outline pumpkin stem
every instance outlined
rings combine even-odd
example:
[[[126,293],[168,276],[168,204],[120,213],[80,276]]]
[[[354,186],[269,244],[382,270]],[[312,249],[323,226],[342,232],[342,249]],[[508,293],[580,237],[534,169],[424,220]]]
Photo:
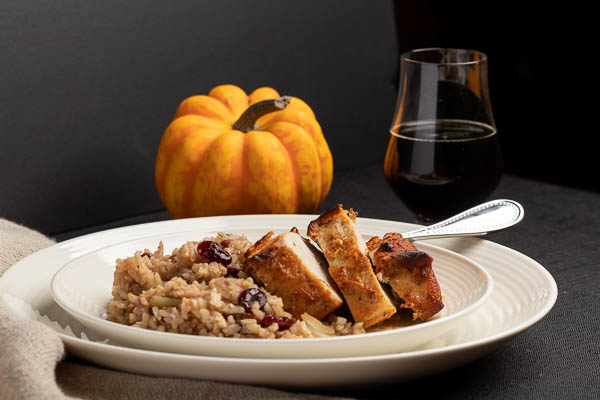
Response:
[[[261,101],[254,104],[248,108],[232,126],[233,129],[241,131],[245,133],[255,129],[256,121],[261,117],[269,113],[285,109],[291,100],[291,96],[283,96],[279,98]]]

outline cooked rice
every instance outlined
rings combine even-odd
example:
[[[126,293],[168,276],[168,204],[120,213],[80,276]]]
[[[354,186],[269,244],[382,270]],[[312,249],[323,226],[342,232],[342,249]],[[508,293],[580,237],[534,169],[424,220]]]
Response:
[[[204,239],[217,242],[232,256],[232,262],[227,268],[216,262],[202,263],[197,251],[198,242],[191,241],[174,250],[171,255],[165,255],[162,241],[154,253],[148,250],[136,252],[131,258],[117,259],[112,293],[113,299],[109,302],[107,314],[110,320],[137,327],[161,331],[208,336],[248,338],[299,338],[312,337],[311,330],[304,321],[298,320],[288,329],[282,331],[276,323],[263,327],[260,322],[266,314],[276,317],[293,318],[285,309],[282,299],[269,293],[265,288],[260,288],[268,300],[261,311],[257,301],[252,307],[251,312],[247,312],[238,303],[238,297],[243,290],[258,287],[241,269],[246,251],[252,244],[243,236],[219,233],[216,237]],[[352,323],[341,317],[331,316],[324,323],[334,329],[336,335],[365,333],[361,323]],[[237,278],[227,276],[229,268],[238,269]],[[166,297],[167,304],[159,303]]]

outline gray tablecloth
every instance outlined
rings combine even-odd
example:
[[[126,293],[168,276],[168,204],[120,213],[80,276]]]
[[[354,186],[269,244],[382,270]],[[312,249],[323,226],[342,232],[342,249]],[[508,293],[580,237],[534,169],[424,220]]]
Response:
[[[538,323],[487,356],[452,371],[396,386],[370,388],[360,393],[351,393],[363,397],[388,397],[390,393],[400,393],[429,398],[454,399],[600,399],[600,259],[600,194],[505,175],[493,198],[512,198],[524,205],[525,217],[520,224],[506,231],[489,234],[485,239],[510,247],[538,261],[553,275],[558,287],[558,299],[550,313]],[[411,214],[386,186],[380,165],[337,173],[335,185],[324,206],[340,201],[359,210],[360,216],[411,222]]]
[[[487,239],[508,246],[533,258],[549,270],[557,281],[559,294],[555,307],[544,319],[487,356],[452,371],[397,385],[379,386],[350,391],[338,390],[327,395],[369,398],[383,398],[411,396],[457,399],[475,398],[498,399],[512,398],[531,399],[600,398],[600,316],[597,310],[600,305],[600,194],[506,176],[495,194],[494,198],[511,198],[523,204],[526,214],[524,221],[510,230],[489,235]],[[56,367],[56,379],[59,389],[70,395],[87,398],[285,398],[309,394],[283,392],[271,389],[177,379],[155,378],[117,372],[90,365],[83,361],[67,356]],[[335,173],[333,188],[322,208],[328,207],[340,202],[359,211],[360,216],[412,222],[412,216],[387,187],[378,165]],[[26,364],[9,364],[5,361],[12,348],[19,348],[22,338],[13,346],[6,346],[5,316],[0,331],[0,386],[23,393],[25,383],[35,387],[39,384],[53,381],[52,366],[62,351],[61,343],[51,339],[47,347],[56,348],[33,366],[41,373],[14,379],[12,369]],[[62,240],[100,230],[137,223],[169,219],[165,211],[57,235],[56,240]],[[1,266],[5,266],[26,254],[21,251]],[[1,254],[5,253],[4,236],[0,236]],[[39,247],[49,243],[38,235]],[[23,358],[28,359],[30,353],[22,352]]]

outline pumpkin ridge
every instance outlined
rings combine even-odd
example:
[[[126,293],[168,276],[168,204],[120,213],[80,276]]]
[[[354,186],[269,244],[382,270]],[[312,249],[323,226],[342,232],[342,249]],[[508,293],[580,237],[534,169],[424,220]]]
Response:
[[[197,215],[216,215],[239,214],[243,204],[235,184],[241,180],[243,169],[239,155],[244,144],[244,136],[241,132],[229,130],[218,136],[207,150],[199,165],[199,169],[195,175],[192,184],[193,201],[192,207]]]
[[[217,130],[225,128],[210,125],[222,124],[222,122],[207,117],[194,114],[188,114],[173,120],[167,127],[164,132],[160,142],[155,161],[155,183],[161,200],[164,204],[165,178],[167,165],[177,146],[190,134],[196,130],[201,129],[213,129]]]
[[[199,165],[216,139],[223,133],[219,130],[201,130],[199,129],[192,132],[181,140],[173,152],[167,163],[165,170],[165,183],[170,182],[164,186],[164,194],[170,205],[169,212],[174,218],[179,218],[186,217],[189,212],[187,205],[192,198],[191,187]],[[197,142],[203,143],[203,151],[198,155],[198,146],[192,146]]]
[[[250,106],[260,101],[277,98],[281,95],[274,89],[270,87],[259,87],[252,92],[249,96],[249,106]]]
[[[247,185],[250,204],[255,205],[254,209],[261,213],[291,213],[294,209],[297,189],[293,184],[293,179],[290,158],[282,143],[271,132],[255,130],[248,132],[246,140],[248,144],[247,152],[248,168],[251,177],[247,180]]]
[[[229,84],[225,84],[214,87],[207,95],[221,102],[226,108],[230,110],[235,120],[239,119],[239,118],[248,107],[248,96],[243,89],[235,85]]]
[[[311,118],[307,112],[301,109],[291,109],[287,108],[283,110],[269,115],[274,115],[266,122],[266,126],[280,122],[287,122],[295,125],[306,131],[312,137],[315,144],[321,165],[322,188],[321,189],[320,203],[323,202],[331,187],[333,176],[333,162],[330,149],[322,131],[321,126],[315,118]]]
[[[241,198],[242,204],[246,204],[249,199],[249,196],[247,192],[247,187],[246,182],[248,182],[249,169],[247,153],[248,152],[247,145],[248,147],[247,139],[247,135],[243,134],[243,143],[241,152],[240,157],[241,157],[242,173],[242,179],[239,180],[239,191]]]
[[[300,197],[300,191],[297,189],[300,178],[300,172],[298,166],[296,162],[294,162],[294,157],[291,156],[290,151],[283,141],[278,137],[272,133],[267,131],[267,132],[275,137],[281,144],[281,145],[285,150],[287,156],[288,162],[291,166],[293,174],[293,184],[292,186],[296,189],[294,193],[294,204],[301,204],[302,200]]]
[[[211,96],[205,95],[195,95],[187,98],[181,102],[177,110],[173,119],[176,119],[182,116],[190,114],[201,115],[213,119],[215,119],[230,123],[234,120],[233,112],[224,104],[219,100]]]
[[[287,121],[280,121],[264,126],[263,129],[275,136],[286,150],[293,168],[295,181],[297,190],[297,200],[298,212],[303,213],[311,213],[317,210],[320,203],[322,184],[322,174],[321,165],[317,149],[311,135],[298,125]],[[310,182],[309,187],[306,186],[307,178]],[[314,163],[310,159],[314,158]]]
[[[190,175],[191,179],[186,186],[183,197],[182,202],[183,206],[185,210],[191,210],[193,205],[194,199],[194,183],[196,176],[199,172],[202,165],[203,160],[207,155],[210,150],[210,148],[220,135],[221,136],[225,131],[214,131],[217,133],[213,138],[209,139],[210,143],[206,147],[206,148],[197,161],[191,166]],[[184,217],[193,217],[194,215],[188,212],[188,214]]]
[[[240,191],[242,199],[242,204],[246,205],[248,209],[252,209],[257,210],[259,206],[258,203],[254,197],[250,192],[250,187],[247,183],[251,181],[252,175],[252,171],[250,163],[249,150],[250,143],[249,142],[249,134],[243,134],[242,161],[242,178],[240,181],[241,188]]]

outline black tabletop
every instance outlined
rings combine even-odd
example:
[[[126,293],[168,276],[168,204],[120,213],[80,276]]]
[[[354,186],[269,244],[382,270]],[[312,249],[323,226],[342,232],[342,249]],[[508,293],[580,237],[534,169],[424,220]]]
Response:
[[[509,198],[521,203],[525,210],[525,218],[520,224],[506,231],[489,234],[486,239],[512,248],[527,255],[540,263],[552,274],[558,285],[558,299],[550,313],[538,323],[510,340],[488,355],[459,368],[436,375],[396,385],[370,387],[357,390],[327,393],[333,395],[366,398],[395,398],[410,395],[426,398],[462,399],[469,398],[516,398],[537,399],[600,398],[600,318],[597,308],[600,304],[600,194],[573,189],[505,175],[493,198]],[[376,218],[408,222],[413,222],[413,217],[387,186],[380,165],[364,167],[336,172],[332,189],[321,209],[341,203],[358,211],[360,217]],[[169,219],[168,213],[161,211],[57,235],[56,240],[63,240],[92,232],[125,225]]]

